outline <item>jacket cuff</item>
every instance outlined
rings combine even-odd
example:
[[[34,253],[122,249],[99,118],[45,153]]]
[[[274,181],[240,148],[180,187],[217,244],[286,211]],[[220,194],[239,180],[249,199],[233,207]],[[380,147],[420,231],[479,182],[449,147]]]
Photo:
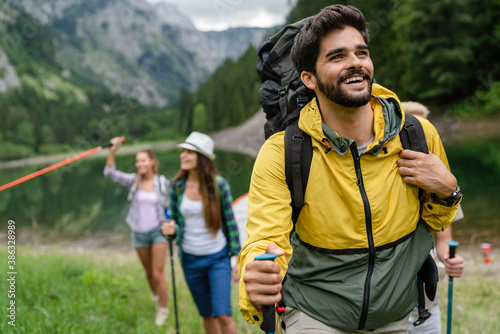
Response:
[[[110,168],[106,166],[104,168],[103,174],[106,176],[110,174],[116,170],[116,164],[115,164]]]
[[[428,232],[444,231],[453,221],[458,211],[460,201],[456,206],[450,207],[446,205],[442,205],[438,203],[433,201],[428,202],[424,203],[424,207],[422,211],[422,219],[425,221]]]
[[[240,285],[239,290],[240,298],[239,303],[240,311],[246,321],[250,324],[256,324],[261,325],[263,318],[262,313],[258,311],[255,307],[249,300],[245,290],[245,286],[244,282],[240,279]]]

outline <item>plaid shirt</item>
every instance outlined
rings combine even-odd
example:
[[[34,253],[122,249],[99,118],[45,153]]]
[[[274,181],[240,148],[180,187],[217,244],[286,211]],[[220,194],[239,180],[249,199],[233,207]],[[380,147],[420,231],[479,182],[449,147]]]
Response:
[[[241,249],[239,238],[239,232],[237,224],[234,217],[232,206],[232,197],[229,185],[223,177],[218,175],[216,179],[218,184],[222,218],[222,229],[226,239],[229,256],[234,256],[238,255]],[[181,179],[171,184],[169,193],[170,195],[170,203],[171,217],[176,223],[176,240],[180,250],[184,238],[185,226],[184,219],[180,213],[180,206],[184,195],[186,179]]]
[[[126,218],[126,221],[133,231],[137,231],[138,227],[138,207],[139,205],[136,199],[136,193],[134,185],[136,173],[127,173],[117,170],[115,164],[112,168],[104,167],[104,175],[109,178],[114,182],[127,187],[130,189],[128,198],[131,202]],[[169,197],[167,193],[168,184],[169,184],[168,180],[162,176],[154,175],[153,183],[154,185],[154,189],[159,199],[156,205],[157,213],[160,220],[158,226],[167,219],[165,215],[165,208],[168,208],[169,204]],[[160,177],[164,179],[165,186],[164,193],[162,193],[162,187],[160,184]],[[139,179],[139,189],[141,188],[142,178]]]

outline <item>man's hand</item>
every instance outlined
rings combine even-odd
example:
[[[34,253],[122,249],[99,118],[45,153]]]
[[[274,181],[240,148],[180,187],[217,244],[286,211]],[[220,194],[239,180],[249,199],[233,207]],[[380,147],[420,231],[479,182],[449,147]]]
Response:
[[[455,177],[441,160],[440,158],[432,153],[427,154],[420,152],[409,150],[403,150],[400,154],[400,159],[398,159],[397,164],[399,168],[399,173],[403,176],[406,183],[418,186],[428,192],[436,194],[439,198],[444,199],[449,198],[456,189],[457,185],[457,181]]]
[[[463,273],[464,269],[464,260],[461,256],[457,255],[456,254],[454,258],[449,258],[449,254],[445,255],[443,263],[444,263],[446,272],[449,277],[461,277]]]
[[[249,299],[257,308],[261,308],[264,305],[273,305],[281,300],[282,278],[280,272],[281,268],[278,264],[272,261],[252,261],[246,265],[245,273],[243,279]],[[266,249],[266,253],[272,253],[281,256],[286,253],[273,244],[269,244]]]

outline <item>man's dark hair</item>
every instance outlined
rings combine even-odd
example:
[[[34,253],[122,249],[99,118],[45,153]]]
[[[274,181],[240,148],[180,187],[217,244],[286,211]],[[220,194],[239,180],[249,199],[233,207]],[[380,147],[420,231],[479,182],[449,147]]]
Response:
[[[296,36],[291,52],[291,57],[294,65],[298,72],[307,71],[316,74],[316,62],[319,55],[321,42],[325,36],[334,30],[341,29],[350,26],[359,31],[364,40],[367,45],[369,44],[369,37],[368,28],[364,16],[360,10],[353,6],[337,5],[332,5],[324,8],[316,15],[310,18],[304,25],[300,31]]]

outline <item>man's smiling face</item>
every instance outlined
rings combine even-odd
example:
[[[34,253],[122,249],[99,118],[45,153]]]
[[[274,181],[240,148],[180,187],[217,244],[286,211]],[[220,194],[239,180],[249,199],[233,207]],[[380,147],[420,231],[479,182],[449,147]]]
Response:
[[[340,30],[334,30],[323,39],[319,55],[316,66],[316,73],[315,78],[317,87],[322,94],[331,101],[344,107],[351,108],[358,108],[368,103],[371,97],[371,91],[373,80],[373,64],[370,57],[368,45],[366,45],[361,35],[355,28],[349,26]]]

